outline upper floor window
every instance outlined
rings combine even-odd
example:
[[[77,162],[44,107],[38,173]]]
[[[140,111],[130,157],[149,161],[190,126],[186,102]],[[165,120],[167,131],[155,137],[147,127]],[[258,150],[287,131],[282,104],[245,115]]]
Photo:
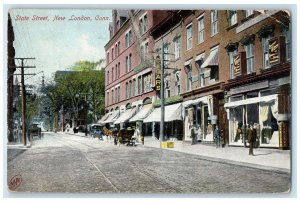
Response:
[[[195,60],[197,66],[198,72],[198,74],[199,86],[202,87],[204,86],[204,69],[206,68],[201,68],[201,64],[202,65],[204,61],[205,53],[201,53],[203,54],[198,55]]]
[[[178,95],[180,95],[181,91],[181,85],[180,81],[181,83],[180,75],[180,71],[177,71],[175,74],[175,83],[177,94]]]
[[[144,34],[148,29],[148,20],[147,15],[144,15],[139,21],[139,28],[140,34]]]
[[[136,79],[133,79],[133,88],[132,92],[133,96],[136,96]]]
[[[107,54],[107,64],[109,64],[109,51]]]
[[[229,59],[230,73],[230,79],[233,79],[235,77],[234,74],[234,57],[237,53],[237,49],[234,50],[229,52],[228,51]]]
[[[145,54],[144,50],[144,46],[143,45],[140,47],[140,51],[141,57],[140,56],[141,60],[141,63],[145,61],[145,57],[144,59]]]
[[[249,16],[253,15],[253,10],[245,10],[245,18],[249,17]]]
[[[169,43],[165,43],[164,46],[163,50],[164,52],[164,64],[167,65],[169,64],[169,59],[170,61],[169,55],[170,57],[169,50]]]
[[[192,47],[192,25],[189,25],[186,29],[186,33],[187,39],[186,43],[187,45],[187,50],[190,50]]]
[[[204,28],[205,28],[204,25],[204,15],[202,15],[198,20],[198,43],[200,43],[204,42],[204,33],[205,35]]]
[[[141,94],[142,92],[142,80],[141,76],[139,77],[138,78],[138,85],[137,83],[138,90],[138,94]]]
[[[174,46],[175,58],[174,56],[175,60],[179,58],[180,56],[180,37],[176,37],[178,38],[175,38],[174,42]]]
[[[132,81],[129,81],[129,98],[132,97]]]
[[[128,66],[129,72],[131,70],[132,66],[132,55],[130,52],[128,59]]]
[[[106,101],[106,105],[109,105],[109,92],[107,92]]]
[[[114,58],[114,48],[112,48],[112,61]]]
[[[269,42],[270,36],[269,36],[262,38],[262,43],[263,59],[263,68],[265,69],[270,67],[269,60]]]
[[[212,10],[211,13],[211,36],[213,36],[217,34],[218,32],[218,11],[216,10]]]
[[[229,10],[228,13],[228,26],[230,27],[236,24],[237,22],[237,11],[235,10]]]
[[[243,47],[245,47],[246,55],[247,73],[250,74],[248,73],[253,73],[255,71],[254,68],[254,59],[253,44],[251,43],[248,44]]]
[[[111,95],[112,99],[111,97],[112,103],[113,105],[114,101],[114,91],[113,89]]]
[[[289,60],[290,60],[292,55],[291,56],[292,52],[291,37],[291,31],[288,26],[287,28],[283,30],[283,33],[285,37],[286,47],[286,59]]]
[[[117,70],[118,68],[117,73],[118,71],[118,79],[120,76],[120,61],[118,64]]]
[[[192,89],[192,68],[191,64],[186,67],[188,71],[187,72],[187,91],[191,91]]]
[[[114,67],[112,67],[112,81],[114,81]]]
[[[126,81],[126,100],[129,96],[128,83]]]
[[[142,93],[144,93],[148,92],[152,90],[151,87],[151,73],[149,74],[143,75],[142,80],[143,78],[142,89]]]
[[[117,58],[118,54],[118,45],[116,43],[115,48],[115,58]]]
[[[109,84],[109,71],[107,71],[107,84]]]
[[[117,45],[118,49],[118,55],[120,55],[120,42],[118,42],[118,47]]]
[[[127,49],[131,44],[132,40],[132,34],[131,29],[127,34],[126,32],[125,39],[125,45]]]

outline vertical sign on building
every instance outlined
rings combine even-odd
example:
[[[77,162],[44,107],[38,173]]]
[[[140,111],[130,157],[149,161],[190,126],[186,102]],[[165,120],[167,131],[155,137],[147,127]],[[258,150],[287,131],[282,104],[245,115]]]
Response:
[[[278,64],[284,61],[285,59],[285,37],[283,36],[278,36],[280,37],[275,37],[270,39],[269,42],[269,60],[270,66],[273,66]]]
[[[234,56],[233,61],[233,66],[234,64],[233,70],[234,76],[237,77],[241,75],[244,75],[246,72],[246,57],[245,52],[240,52],[240,53]]]
[[[158,93],[161,89],[161,69],[160,71],[161,64],[161,60],[159,56],[157,56],[155,62],[156,69],[155,72],[155,89]]]

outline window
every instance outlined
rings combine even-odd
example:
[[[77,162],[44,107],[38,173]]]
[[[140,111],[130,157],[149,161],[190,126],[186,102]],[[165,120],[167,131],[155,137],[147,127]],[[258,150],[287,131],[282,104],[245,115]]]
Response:
[[[187,75],[188,79],[187,80],[187,91],[193,90],[192,89],[192,69],[190,64],[188,74]]]
[[[148,41],[145,45],[145,57],[144,55],[145,61],[147,57],[149,52],[149,48]]]
[[[141,63],[145,62],[144,61],[144,48],[142,45],[140,48],[141,59]]]
[[[218,18],[217,14],[218,16],[217,10],[212,10],[211,13],[211,36],[213,36],[217,34],[218,32]]]
[[[245,10],[245,18],[249,17],[249,16],[253,15],[253,10]]]
[[[132,41],[132,34],[131,29],[128,33],[128,37],[129,47],[131,45]]]
[[[237,50],[233,50],[235,51],[228,52],[229,56],[230,73],[230,79],[233,79],[234,77],[234,57],[237,53]]]
[[[118,55],[120,55],[120,42],[118,42]]]
[[[180,81],[181,83],[180,78],[180,71],[177,71],[175,74],[175,84],[177,91],[177,95],[180,95],[181,91],[181,86],[180,83],[181,85]]]
[[[192,25],[189,25],[187,28],[186,32],[187,38],[187,43],[186,41],[187,45],[187,50],[190,50],[192,47]]]
[[[120,101],[120,85],[118,88],[118,101]]]
[[[112,105],[114,102],[114,90],[112,90],[111,97],[112,95],[111,101],[112,99]]]
[[[114,48],[112,48],[112,61],[114,58]]]
[[[288,26],[287,28],[283,30],[283,33],[285,37],[286,49],[286,59],[289,60],[290,60],[292,55],[290,54],[292,54],[291,50],[292,52],[291,37],[291,31]]]
[[[142,76],[138,77],[138,94],[141,94],[142,92],[141,93],[142,89],[142,81],[141,77]]]
[[[164,52],[164,64],[167,65],[169,64],[169,59],[170,61],[169,55],[170,57],[169,52],[169,43],[165,43],[164,46],[163,50]]]
[[[237,11],[235,10],[229,10],[228,13],[228,26],[230,27],[236,24],[237,22]]]
[[[196,62],[198,69],[198,74],[199,86],[202,87],[204,86],[204,68],[201,68],[202,63],[203,65],[205,53],[202,54],[196,57],[200,59],[196,60]]]
[[[179,58],[180,56],[180,37],[177,37],[174,42],[174,46],[175,56],[175,60]]]
[[[109,70],[107,73],[107,84],[109,84]]]
[[[133,96],[137,95],[136,94],[136,79],[133,79]]]
[[[248,74],[254,72],[254,59],[253,48],[253,44],[251,43],[247,45],[245,45],[246,56],[247,72]]]
[[[126,99],[127,99],[129,95],[128,92],[128,83],[126,81]]]
[[[129,72],[131,70],[132,66],[132,58],[131,60],[132,56],[133,55],[129,54],[128,61],[128,66]]]
[[[262,37],[262,42],[263,58],[263,68],[266,69],[270,67],[269,64],[269,42],[270,36],[267,37],[263,38]]]
[[[126,56],[126,72],[129,72],[129,58],[130,57]]]
[[[132,81],[129,81],[129,98],[132,97]]]
[[[107,99],[106,103],[108,103],[105,105],[109,105],[109,92],[107,92]]]
[[[114,81],[114,66],[112,69],[112,81]]]
[[[118,69],[117,67],[118,71],[117,70],[118,73],[118,79],[120,76],[120,61],[118,64]]]
[[[201,16],[198,21],[198,43],[200,43],[204,42],[204,32],[205,34],[204,29],[204,16]]]
[[[219,71],[217,70],[219,70],[218,66],[213,66],[209,69],[211,69],[210,72],[210,79],[212,82],[217,81],[218,81],[219,75]]]
[[[115,48],[115,58],[117,58],[118,54],[118,45],[116,43]]]
[[[148,20],[147,15],[143,16],[139,21],[139,30],[141,34],[144,34],[148,29]]]
[[[119,102],[118,101],[118,92],[116,87],[115,89],[115,103]]]
[[[151,74],[147,74],[143,76],[142,87],[142,93],[145,93],[151,91]]]
[[[109,64],[109,51],[107,54],[107,64]]]

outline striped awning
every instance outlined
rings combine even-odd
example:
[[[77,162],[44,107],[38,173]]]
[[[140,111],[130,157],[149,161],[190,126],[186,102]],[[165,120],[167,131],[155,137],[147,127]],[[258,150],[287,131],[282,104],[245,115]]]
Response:
[[[201,66],[201,68],[205,68],[211,66],[215,66],[219,65],[219,62],[218,58],[219,60],[218,53],[218,48],[214,49],[210,52],[210,54],[205,61]]]
[[[176,104],[165,106],[165,120],[163,121],[168,122],[178,120],[182,120],[182,103],[178,103]],[[155,108],[148,117],[146,117],[143,121],[144,123],[153,122],[160,122],[161,120],[161,108],[159,107],[160,108]]]
[[[129,120],[129,122],[142,121],[148,116],[152,109],[152,104],[146,104],[148,105],[144,105],[140,111],[134,116]]]

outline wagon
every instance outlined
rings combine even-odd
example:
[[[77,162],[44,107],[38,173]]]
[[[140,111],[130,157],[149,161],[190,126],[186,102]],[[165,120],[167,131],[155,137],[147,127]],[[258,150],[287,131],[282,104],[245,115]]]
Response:
[[[41,128],[37,126],[39,125],[37,124],[32,124],[29,129],[30,137],[33,141],[34,137],[38,137],[40,140],[42,137]]]
[[[132,129],[121,129],[118,134],[118,140],[120,144],[124,144],[127,143],[127,145],[131,145],[130,144],[132,140],[132,138],[134,134],[134,130]]]

